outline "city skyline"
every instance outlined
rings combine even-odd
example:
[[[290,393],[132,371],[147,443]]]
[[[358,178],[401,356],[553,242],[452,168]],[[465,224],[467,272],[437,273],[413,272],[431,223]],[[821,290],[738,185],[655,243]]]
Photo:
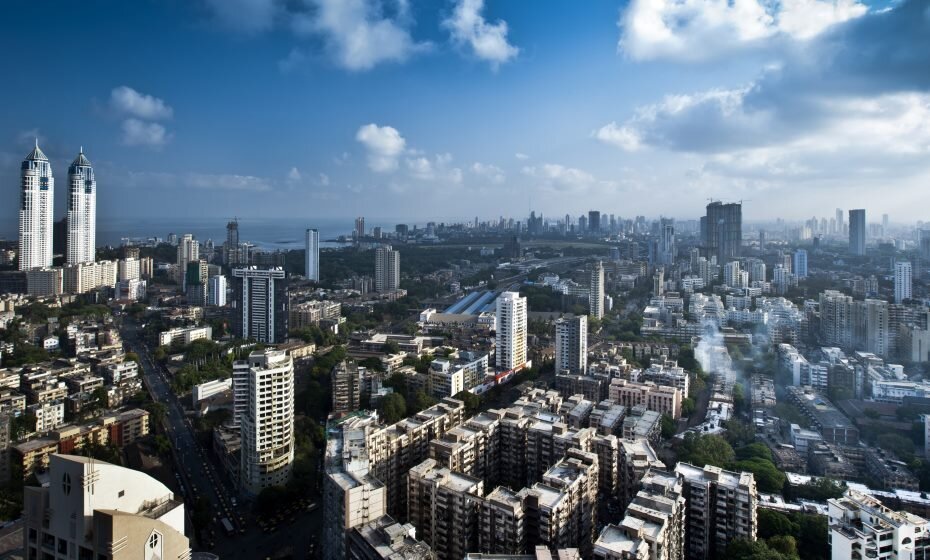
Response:
[[[746,201],[746,220],[805,217],[810,207],[864,208],[902,220],[920,220],[919,187],[927,177],[925,124],[930,118],[926,76],[928,22],[920,2],[805,1],[784,5],[748,1],[746,14],[719,3],[603,3],[569,11],[554,3],[539,3],[533,9],[497,2],[383,5],[373,0],[350,2],[340,11],[327,2],[297,2],[292,10],[270,0],[236,3],[207,2],[75,7],[59,1],[43,7],[51,17],[39,27],[30,3],[12,3],[10,21],[22,22],[0,38],[11,49],[29,35],[35,55],[48,61],[42,68],[17,67],[4,94],[6,137],[0,139],[0,178],[13,185],[23,156],[37,136],[59,177],[81,144],[92,157],[100,187],[98,221],[144,215],[153,206],[176,218],[212,215],[270,217],[366,216],[409,218],[410,208],[445,219],[450,196],[460,217],[488,214],[488,196],[508,208],[559,215],[566,200],[584,199],[588,208],[631,208],[637,214],[692,217],[708,198]],[[69,88],[34,97],[16,94],[39,74],[70,75]],[[48,49],[79,39],[82,56],[62,59]],[[117,22],[125,37],[120,50],[110,50],[104,30]],[[365,41],[354,51],[347,39],[353,24]],[[165,207],[163,199],[183,194],[191,204]],[[4,204],[15,204],[15,191],[4,189]],[[55,215],[64,214],[64,200],[58,200]],[[87,59],[100,71],[84,72]],[[793,202],[802,192],[809,206]]]

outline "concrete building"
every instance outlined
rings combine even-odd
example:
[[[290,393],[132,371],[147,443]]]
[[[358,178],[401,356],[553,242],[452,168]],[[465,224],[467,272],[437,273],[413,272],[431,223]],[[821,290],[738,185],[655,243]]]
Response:
[[[391,245],[386,245],[375,250],[375,290],[380,293],[388,292],[399,289],[400,275],[400,253],[392,249]]]
[[[186,291],[186,281],[187,263],[192,262],[199,261],[199,244],[194,238],[192,234],[185,234],[178,240],[177,253],[177,280],[182,291]]]
[[[603,262],[597,260],[590,274],[589,291],[589,315],[593,318],[598,320],[603,318],[605,311],[605,283]]]
[[[717,257],[718,264],[725,263],[740,256],[742,235],[742,224],[741,203],[735,203],[725,204],[719,201],[714,201],[706,206],[706,216],[701,218],[701,232],[706,256],[709,260],[713,256]]]
[[[930,552],[930,521],[910,513],[895,511],[887,507],[875,498],[853,490],[848,490],[842,498],[828,500],[831,558],[835,560],[846,560],[854,558],[867,558],[880,560],[925,558]]]
[[[185,327],[187,328],[178,327],[159,333],[159,346],[169,346],[176,342],[180,344],[187,345],[196,340],[212,340],[212,327],[207,326],[201,327]]]
[[[321,301],[315,300],[290,305],[289,311],[289,329],[295,330],[314,325],[319,325],[322,320],[338,320],[341,315],[341,303],[330,301]]]
[[[176,499],[168,487],[142,472],[79,456],[53,454],[50,458],[49,485],[42,487],[26,487],[24,499],[24,546],[27,559],[93,559],[97,560],[170,559],[188,560],[191,556],[188,539],[184,534],[185,515],[183,502]]]
[[[247,494],[256,495],[263,489],[272,486],[283,486],[289,479],[294,456],[294,368],[292,359],[286,352],[278,350],[264,350],[250,353],[248,360],[234,362],[233,374],[234,412],[238,412],[242,442],[240,476],[240,486]]]
[[[895,302],[901,304],[904,300],[912,299],[912,266],[910,262],[906,261],[900,261],[895,263],[894,274],[895,298]]]
[[[208,287],[207,304],[212,306],[223,307],[227,305],[227,278],[223,275],[216,275],[209,278],[208,283]]]
[[[62,268],[31,268],[26,273],[26,287],[28,295],[39,297],[57,296],[62,294],[64,286],[63,281]]]
[[[738,538],[756,540],[758,495],[753,474],[745,472],[740,473],[728,471],[709,465],[702,468],[685,463],[678,463],[674,472],[682,478],[687,508],[685,538],[685,557],[691,560],[707,560],[724,555],[728,541]]]
[[[632,382],[617,378],[611,380],[608,390],[610,400],[629,409],[639,406],[643,406],[649,410],[668,415],[677,420],[681,417],[682,391],[676,387],[662,386],[651,382],[641,383]]]
[[[523,367],[527,360],[527,300],[516,292],[502,292],[498,298],[496,304],[496,315],[497,325],[495,350],[496,354],[496,366],[498,371],[509,371]]]
[[[39,268],[50,268],[53,263],[53,225],[54,203],[54,179],[49,160],[39,148],[36,140],[35,147],[21,164],[21,191],[19,211],[19,245],[18,250],[19,270],[24,271]]]
[[[81,149],[79,154],[69,167],[69,188],[67,218],[67,263],[72,264],[95,261],[96,246],[95,242],[96,222],[96,182],[93,168]]]
[[[862,209],[849,210],[849,228],[848,232],[849,242],[849,254],[856,256],[864,256],[866,253],[866,233],[867,229],[866,220],[866,211]]]
[[[429,458],[410,470],[408,480],[408,519],[417,529],[418,537],[428,544],[440,560],[451,560],[465,557],[468,552],[478,549],[478,532],[479,504],[483,495],[483,480],[440,467],[435,460]]]
[[[622,504],[629,504],[641,486],[642,478],[651,470],[665,471],[666,465],[659,459],[655,450],[646,438],[620,438],[618,442],[618,459],[617,463],[618,485],[618,496]]]
[[[362,380],[359,372],[365,368],[359,368],[355,360],[346,360],[335,366],[331,374],[332,400],[333,413],[351,412],[359,409],[361,405],[361,392]]]
[[[247,268],[237,268],[232,271],[236,304],[234,331],[239,338],[248,339],[267,344],[277,344],[285,342],[288,334],[289,304],[287,293],[287,281],[284,269],[279,267],[264,269],[252,266]]]
[[[587,323],[587,317],[583,315],[558,319],[555,324],[555,372],[560,373],[567,372],[573,375],[584,375],[587,370],[587,336],[588,332]]]
[[[319,259],[319,231],[316,229],[307,229],[305,233],[305,277],[309,280],[319,282],[320,278]]]
[[[793,256],[793,266],[792,270],[794,275],[799,279],[808,277],[808,252],[804,249],[797,249]]]
[[[385,515],[370,522],[352,529],[348,534],[346,558],[350,560],[434,560],[435,556],[429,546],[416,538],[416,529],[413,525],[397,523],[392,517]]]

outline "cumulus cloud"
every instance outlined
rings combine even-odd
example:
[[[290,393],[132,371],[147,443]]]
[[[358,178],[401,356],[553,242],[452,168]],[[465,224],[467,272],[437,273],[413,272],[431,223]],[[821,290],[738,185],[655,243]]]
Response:
[[[364,146],[367,152],[368,160],[368,166],[374,171],[383,173],[396,170],[398,166],[398,158],[404,153],[406,146],[406,141],[396,129],[390,126],[381,126],[371,123],[359,128],[356,134],[356,140]]]
[[[261,192],[270,191],[272,187],[271,181],[265,178],[247,175],[225,174],[208,174],[192,173],[184,176],[182,182],[187,186],[192,188],[224,190],[243,191],[252,191]]]
[[[141,93],[128,86],[118,86],[111,91],[110,105],[118,115],[148,120],[159,120],[170,119],[173,115],[173,109],[162,100],[153,96]]]
[[[122,123],[122,141],[125,145],[132,146],[145,146],[155,148],[160,148],[169,142],[171,138],[171,134],[167,131],[165,127],[158,123],[145,122],[134,118],[127,118]]]
[[[622,31],[617,49],[636,60],[667,59],[691,61],[704,60],[724,55],[738,49],[758,48],[780,39],[805,41],[815,37],[840,23],[863,16],[868,10],[867,6],[857,0],[632,0],[626,9],[622,11],[618,25]]]
[[[495,184],[500,184],[504,182],[506,177],[504,171],[499,167],[494,165],[475,162],[471,167],[472,173]]]
[[[543,181],[548,186],[562,190],[576,190],[585,189],[599,183],[592,174],[577,168],[567,167],[560,164],[545,163],[538,166],[526,166],[521,169],[523,174]]]
[[[526,160],[530,159],[530,156],[524,153],[518,152],[515,155],[516,159],[521,160]]]
[[[431,160],[425,156],[419,155],[405,160],[406,166],[409,173],[413,178],[426,181],[439,180],[459,184],[462,180],[462,173],[460,168],[451,167],[452,158],[451,154],[446,153],[437,155]]]
[[[296,33],[303,35],[314,34],[322,37],[337,63],[344,68],[355,71],[368,70],[379,64],[387,62],[403,62],[413,55],[429,49],[429,43],[414,41],[409,28],[411,21],[406,0],[387,3],[377,0],[313,0],[315,14],[294,14],[292,26]],[[388,16],[389,7],[394,12]]]
[[[489,62],[494,69],[516,57],[520,49],[509,43],[507,38],[508,30],[507,23],[502,20],[492,23],[487,22],[482,14],[484,7],[484,0],[457,0],[452,15],[444,21],[442,25],[449,30],[453,42],[462,46],[467,46],[476,57]]]

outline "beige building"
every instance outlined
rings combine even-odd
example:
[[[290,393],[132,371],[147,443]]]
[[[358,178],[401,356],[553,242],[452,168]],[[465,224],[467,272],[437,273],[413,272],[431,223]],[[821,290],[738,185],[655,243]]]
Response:
[[[149,476],[134,470],[82,457],[56,454],[51,457],[49,477],[50,483],[47,487],[26,487],[24,501],[24,547],[28,559],[58,560],[92,558],[96,560],[134,560],[189,559],[191,554],[188,540],[184,533],[184,503],[175,499],[170,489]]]
[[[430,546],[440,560],[463,558],[468,552],[477,548],[479,528],[479,505],[484,492],[483,483],[480,479],[452,471],[439,465],[435,460],[428,459],[410,470],[408,481],[408,504],[409,520],[417,529],[417,536]]]
[[[648,410],[652,410],[663,414],[667,414],[676,420],[681,417],[682,391],[676,387],[657,385],[651,382],[643,383],[630,382],[624,379],[612,379],[609,388],[609,399],[614,402],[630,409],[639,405],[645,406]]]
[[[640,487],[640,482],[649,470],[665,470],[666,466],[658,457],[654,449],[646,438],[638,438],[632,439],[624,438],[619,441],[618,476],[619,496],[622,504],[629,504]]]

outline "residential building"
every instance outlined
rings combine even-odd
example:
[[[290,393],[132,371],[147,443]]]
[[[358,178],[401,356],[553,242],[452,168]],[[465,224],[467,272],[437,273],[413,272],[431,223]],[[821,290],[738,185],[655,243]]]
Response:
[[[741,203],[733,203],[725,204],[719,201],[714,201],[706,206],[706,216],[701,219],[702,236],[707,259],[715,255],[719,264],[727,262],[740,256],[742,235],[742,222]]]
[[[207,326],[201,327],[178,327],[159,333],[159,346],[169,346],[176,342],[180,344],[187,345],[196,340],[212,340],[212,327]]]
[[[160,559],[190,559],[191,553],[188,538],[184,535],[185,515],[183,502],[175,497],[169,488],[155,479],[139,471],[80,456],[54,454],[50,458],[49,485],[40,487],[25,487],[23,541],[26,558],[71,558],[103,560]]]
[[[452,471],[439,465],[434,459],[427,459],[410,470],[408,480],[408,492],[407,499],[409,520],[417,530],[418,537],[428,544],[440,560],[451,560],[465,557],[468,552],[478,549],[478,533],[479,505],[483,492],[483,483],[480,479]]]
[[[81,149],[79,154],[69,167],[69,188],[67,218],[67,263],[72,264],[95,261],[96,203],[96,182],[93,168]]]
[[[267,344],[276,344],[285,342],[288,334],[288,319],[289,319],[286,275],[283,268],[277,267],[265,269],[253,266],[246,268],[237,268],[232,271],[236,302],[234,332],[239,338],[248,339]]]
[[[240,476],[240,486],[247,494],[257,495],[265,488],[285,485],[289,479],[294,456],[294,368],[292,358],[283,350],[265,350],[250,353],[247,361],[235,361],[233,373],[234,410],[241,413],[239,420],[242,442]]]
[[[587,338],[588,332],[587,317],[583,315],[558,319],[555,324],[555,372],[560,373],[567,372],[573,375],[584,375],[587,370]]]
[[[305,277],[309,280],[319,282],[320,278],[319,257],[319,231],[316,229],[307,229],[305,233]]]
[[[498,297],[496,304],[496,320],[497,324],[495,349],[497,370],[505,372],[521,368],[527,363],[527,300],[516,292],[503,292]]]
[[[808,277],[808,252],[804,249],[797,249],[793,256],[793,274],[799,279]]]
[[[18,250],[19,270],[25,271],[33,269],[51,267],[53,263],[54,178],[49,160],[40,149],[36,140],[35,147],[21,164],[21,191],[19,211],[19,245]]]
[[[208,283],[208,289],[207,304],[212,306],[223,307],[227,305],[227,278],[223,275],[216,275],[209,278]]]
[[[605,288],[604,267],[602,261],[597,261],[594,266],[590,274],[589,291],[589,315],[593,318],[598,320],[603,318],[605,311]]]
[[[832,560],[847,560],[853,558],[867,558],[881,560],[926,558],[930,551],[930,521],[913,514],[888,508],[875,498],[854,490],[848,490],[842,498],[828,499],[828,519],[830,531],[829,539]]]
[[[187,263],[192,262],[199,261],[199,244],[194,238],[192,234],[185,234],[178,240],[177,253],[177,279],[182,291],[186,291],[186,283]]]
[[[334,413],[343,413],[358,410],[361,406],[361,391],[362,382],[360,368],[354,360],[345,360],[334,367],[331,376],[332,398],[332,409]]]
[[[616,378],[611,380],[609,388],[609,400],[631,409],[637,406],[643,406],[647,409],[662,414],[667,414],[676,420],[681,417],[681,409],[682,393],[680,389],[676,387],[657,385],[651,382],[641,383],[632,382],[624,379]]]
[[[753,474],[746,472],[732,472],[710,465],[701,468],[685,463],[678,463],[674,472],[683,478],[683,493],[687,506],[685,522],[685,557],[691,560],[707,560],[720,557],[725,553],[728,541],[738,538],[756,541],[758,494]]]
[[[392,249],[391,245],[386,245],[375,250],[375,290],[380,293],[388,292],[399,289],[400,277],[400,252]]]
[[[346,556],[347,560],[435,560],[435,556],[429,546],[416,538],[416,528],[411,524],[400,524],[387,514],[370,522],[352,529],[348,534]]]
[[[910,262],[904,261],[895,262],[894,274],[895,298],[895,302],[899,304],[912,298],[912,266]]]
[[[866,253],[866,211],[862,209],[849,210],[849,229],[848,233],[849,239],[849,254],[856,256],[864,256]]]
[[[26,273],[26,281],[27,293],[32,296],[38,297],[57,296],[62,294],[64,286],[62,268],[30,268]]]

